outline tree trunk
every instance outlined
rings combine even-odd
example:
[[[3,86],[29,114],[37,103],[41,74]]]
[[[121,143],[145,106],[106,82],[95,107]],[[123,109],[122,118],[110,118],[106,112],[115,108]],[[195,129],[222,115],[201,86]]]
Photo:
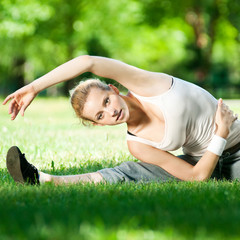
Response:
[[[25,85],[24,76],[24,65],[26,60],[25,57],[17,57],[13,60],[13,64],[12,69],[10,73],[10,84],[11,90],[15,91],[16,90],[24,86]]]
[[[197,84],[198,84],[204,87],[205,83],[210,71],[211,67],[211,62],[213,45],[215,40],[215,33],[216,23],[220,15],[218,8],[216,0],[212,7],[212,13],[208,16],[210,16],[208,23],[204,17],[204,10],[200,6],[196,6],[190,11],[186,15],[186,19],[188,23],[192,26],[195,36],[195,47],[194,45],[195,53],[195,72]]]

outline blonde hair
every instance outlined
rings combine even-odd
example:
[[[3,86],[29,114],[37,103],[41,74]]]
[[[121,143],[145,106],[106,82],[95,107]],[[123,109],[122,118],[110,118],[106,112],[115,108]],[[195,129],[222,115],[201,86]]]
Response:
[[[109,91],[111,88],[106,84],[97,79],[88,79],[88,80],[80,82],[75,88],[70,91],[71,100],[71,104],[78,118],[80,118],[83,124],[86,125],[87,125],[88,122],[93,122],[93,121],[83,116],[83,109],[86,102],[91,89],[94,88],[100,88],[98,89]]]

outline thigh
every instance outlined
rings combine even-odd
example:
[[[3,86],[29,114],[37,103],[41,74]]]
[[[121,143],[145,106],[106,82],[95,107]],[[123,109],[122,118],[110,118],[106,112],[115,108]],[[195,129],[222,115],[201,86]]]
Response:
[[[180,181],[182,180],[178,179],[160,167],[152,164],[141,162],[137,162],[127,161],[129,162],[125,162],[120,165],[113,168],[107,168],[97,171],[101,174],[105,181],[109,183],[126,182],[132,181],[137,182],[150,182],[154,181],[161,182],[173,181],[174,180]],[[188,155],[179,155],[181,156],[177,156],[192,165],[196,164],[200,158],[201,157],[195,157]],[[219,174],[218,165],[212,176],[212,178],[219,178]]]
[[[159,167],[155,165],[141,162],[137,162],[127,161],[129,162],[125,162],[120,165],[113,168],[109,168],[103,169],[98,171],[107,182],[111,183],[124,182],[128,182],[132,181],[137,182],[151,182],[155,181],[160,182],[165,182],[175,180],[179,180],[170,174],[160,167]]]

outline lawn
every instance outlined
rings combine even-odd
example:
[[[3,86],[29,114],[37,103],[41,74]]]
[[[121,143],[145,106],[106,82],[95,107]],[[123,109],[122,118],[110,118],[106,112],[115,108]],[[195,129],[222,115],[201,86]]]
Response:
[[[128,152],[125,140],[126,126],[104,127],[84,127],[80,125],[72,110],[68,99],[63,98],[47,99],[37,98],[28,109],[24,118],[18,117],[15,121],[11,121],[7,111],[7,107],[0,106],[0,235],[0,239],[84,239],[88,240],[97,239],[105,240],[112,239],[125,240],[144,239],[148,240],[161,239],[239,239],[240,233],[240,185],[238,181],[231,182],[223,181],[219,182],[213,181],[199,183],[195,182],[183,182],[136,184],[82,184],[63,186],[55,186],[51,184],[46,184],[39,187],[33,186],[17,186],[6,171],[5,157],[9,147],[16,144],[26,155],[27,159],[41,170],[53,174],[76,174],[94,171],[102,168],[115,166],[124,161],[137,161]],[[227,101],[231,108],[240,114],[240,101]]]

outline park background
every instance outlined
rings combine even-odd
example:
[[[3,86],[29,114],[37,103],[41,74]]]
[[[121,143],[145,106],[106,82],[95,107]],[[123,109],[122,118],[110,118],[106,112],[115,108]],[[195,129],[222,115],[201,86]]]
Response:
[[[34,100],[25,113],[24,119],[19,116],[12,122],[8,113],[7,106],[0,106],[0,239],[39,239],[134,240],[142,239],[151,240],[166,239],[183,240],[187,239],[212,240],[239,239],[240,233],[240,181],[175,182],[165,183],[139,183],[99,184],[82,184],[63,186],[56,186],[49,184],[38,186],[17,186],[7,172],[5,160],[8,148],[16,144],[26,155],[27,159],[42,171],[56,175],[85,173],[108,167],[113,167],[125,161],[137,161],[128,151],[125,139],[126,126],[86,127],[80,125],[69,103],[68,92],[79,80],[92,76],[88,73],[70,81],[54,86],[43,92]],[[66,61],[83,54],[97,55],[115,58],[147,70],[164,72],[197,84],[209,90],[215,97],[232,98],[240,98],[240,56],[240,6],[239,1],[221,0],[184,1],[128,0],[71,0],[67,1],[53,0],[0,0],[0,102],[9,93],[32,81]],[[225,101],[236,113],[240,114],[240,101],[235,99]],[[104,81],[114,83],[109,78]]]
[[[0,44],[1,48],[0,67],[0,94],[5,95],[17,89],[39,77],[61,64],[75,57],[85,54],[104,56],[118,59],[135,66],[152,71],[165,72],[172,75],[195,83],[207,89],[216,97],[231,98],[236,98],[240,96],[240,6],[239,1],[223,0],[204,0],[200,1],[190,0],[183,1],[179,0],[172,1],[168,0],[109,0],[105,1],[97,0],[70,0],[66,1],[54,0],[2,0],[0,4]],[[91,77],[91,74],[85,74],[77,79],[61,84],[42,93],[44,95],[68,95],[68,90],[74,86],[74,82],[87,77]]]

